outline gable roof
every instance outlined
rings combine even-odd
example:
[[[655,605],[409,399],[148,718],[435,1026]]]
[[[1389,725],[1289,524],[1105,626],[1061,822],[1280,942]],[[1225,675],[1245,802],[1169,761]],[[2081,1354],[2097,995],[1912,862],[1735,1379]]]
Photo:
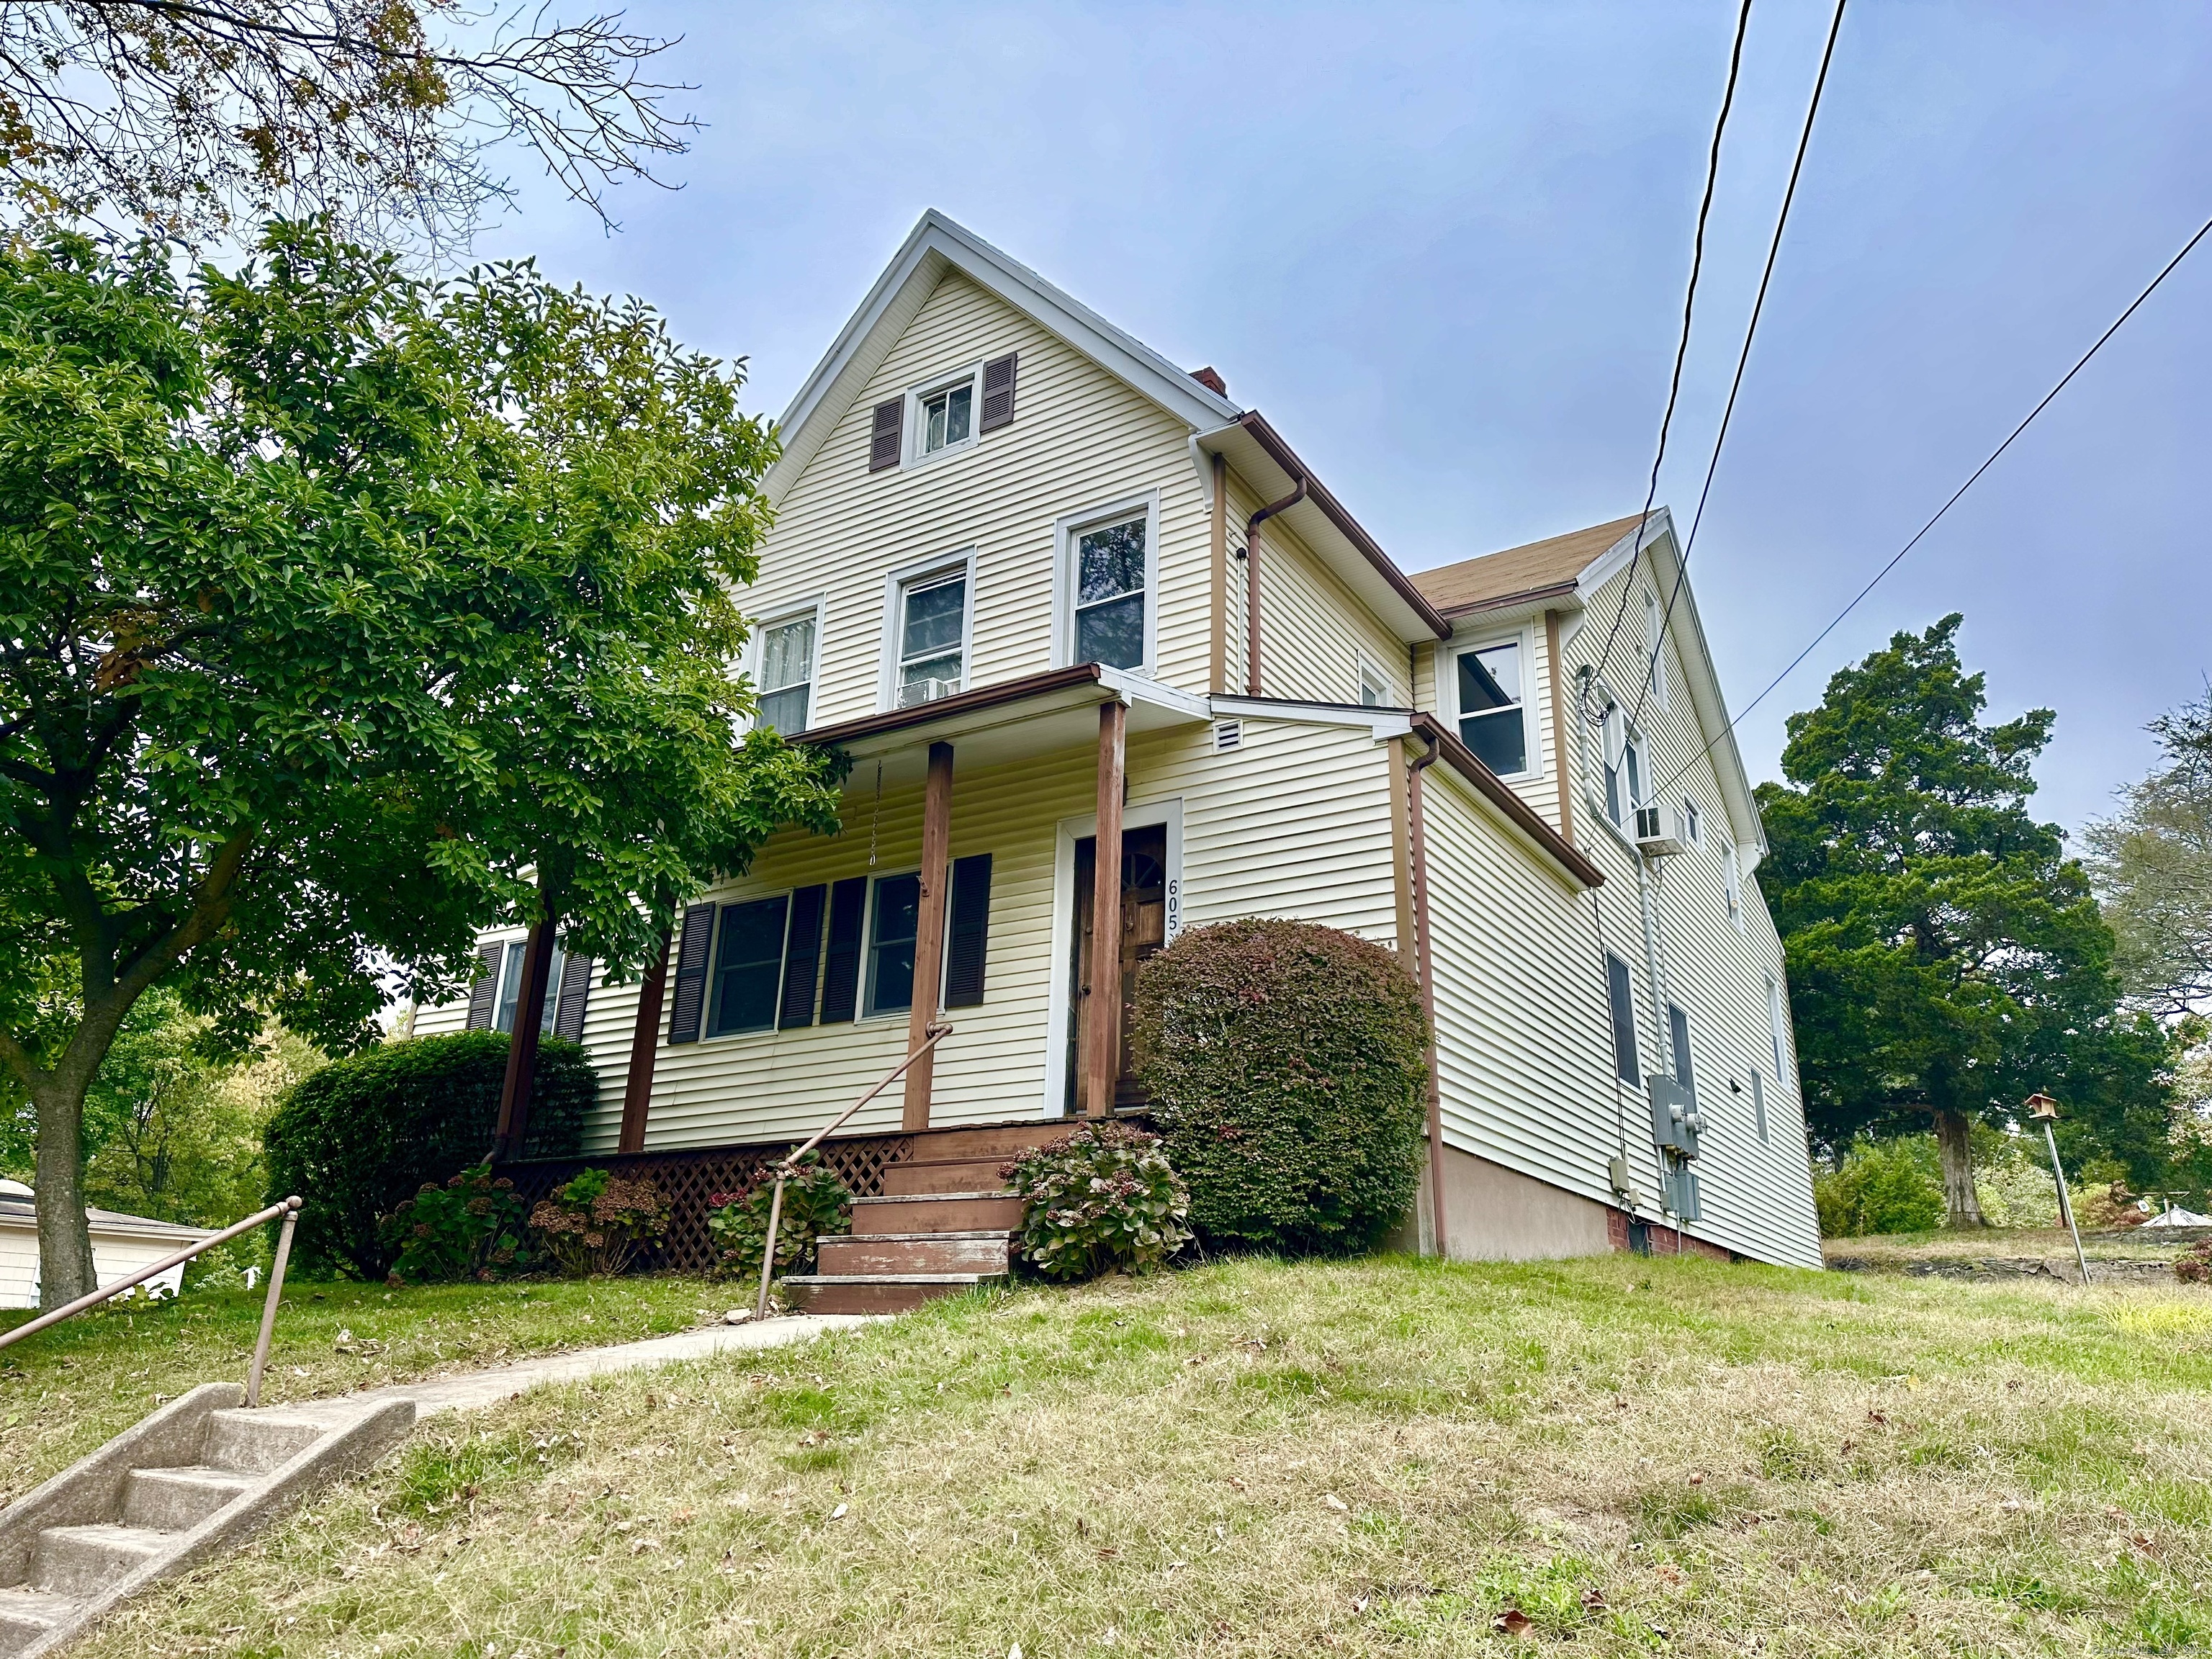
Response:
[[[954,270],[1021,312],[1196,429],[1211,429],[1237,419],[1244,410],[1042,277],[933,208],[923,216],[785,411],[780,423],[786,449],[764,481],[772,504],[796,480],[947,272]]]
[[[1582,573],[1634,531],[1641,514],[1452,564],[1413,574],[1412,583],[1440,611],[1449,613],[1494,607],[1550,593],[1572,592]]]

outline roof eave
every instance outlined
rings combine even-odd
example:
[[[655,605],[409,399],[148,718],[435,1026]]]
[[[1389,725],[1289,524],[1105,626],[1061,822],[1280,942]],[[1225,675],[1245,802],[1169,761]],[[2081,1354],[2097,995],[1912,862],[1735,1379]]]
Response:
[[[1583,889],[1603,885],[1605,875],[1467,747],[1462,741],[1433,714],[1419,711],[1411,717],[1411,728],[1454,772],[1469,783],[1523,839],[1542,853],[1557,870]]]

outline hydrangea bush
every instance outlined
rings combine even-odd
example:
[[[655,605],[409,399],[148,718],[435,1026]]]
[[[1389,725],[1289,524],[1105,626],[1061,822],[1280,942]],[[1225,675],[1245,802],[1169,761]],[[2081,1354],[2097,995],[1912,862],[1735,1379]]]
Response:
[[[816,1241],[820,1235],[848,1231],[853,1195],[840,1177],[820,1161],[818,1154],[809,1152],[799,1162],[796,1176],[787,1181],[777,1232],[775,1277],[811,1270],[816,1260]],[[758,1278],[775,1187],[772,1170],[745,1194],[710,1194],[707,1226],[718,1248],[720,1269],[735,1276]]]
[[[649,1177],[627,1177],[603,1170],[586,1170],[540,1202],[530,1212],[529,1223],[546,1255],[569,1276],[619,1274],[641,1255],[657,1245],[665,1231],[671,1205]]]
[[[523,1206],[508,1178],[493,1176],[488,1164],[480,1164],[451,1176],[445,1183],[424,1182],[414,1199],[404,1200],[381,1221],[382,1241],[395,1257],[387,1278],[394,1285],[453,1282],[471,1279],[489,1280],[502,1271],[528,1265],[527,1234]]]
[[[1115,1270],[1141,1271],[1160,1267],[1190,1239],[1188,1192],[1162,1149],[1161,1137],[1110,1122],[1080,1127],[1001,1170],[1026,1206],[1018,1249],[1021,1260],[1047,1279],[1073,1281]]]

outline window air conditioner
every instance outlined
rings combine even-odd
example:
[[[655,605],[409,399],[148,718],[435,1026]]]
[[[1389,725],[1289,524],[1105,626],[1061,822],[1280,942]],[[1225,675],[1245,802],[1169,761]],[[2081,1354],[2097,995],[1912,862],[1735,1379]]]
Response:
[[[925,678],[902,686],[898,692],[896,706],[901,708],[912,708],[953,696],[961,690],[961,681],[957,678]]]
[[[1657,858],[1680,854],[1686,850],[1683,842],[1669,832],[1664,823],[1662,809],[1656,806],[1637,807],[1634,815],[1635,838],[1638,851],[1644,858]]]

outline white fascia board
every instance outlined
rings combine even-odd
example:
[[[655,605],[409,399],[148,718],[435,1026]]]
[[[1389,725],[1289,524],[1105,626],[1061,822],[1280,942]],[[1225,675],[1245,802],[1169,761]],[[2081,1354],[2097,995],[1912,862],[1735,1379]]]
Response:
[[[1195,723],[1210,718],[1207,699],[1168,685],[1147,675],[1101,665],[1098,682],[1125,702],[1143,702]]]
[[[1303,724],[1330,725],[1366,728],[1377,741],[1406,735],[1411,732],[1411,711],[1342,704],[1305,702],[1289,700],[1214,695],[1207,700],[1214,719],[1271,720]]]
[[[1731,831],[1742,855],[1743,872],[1747,877],[1769,848],[1702,626],[1692,585],[1684,574],[1670,524],[1668,537],[1652,548],[1654,569],[1662,596],[1672,596],[1673,606],[1668,626],[1672,629],[1702,736],[1731,820]]]
[[[1642,552],[1662,542],[1673,545],[1673,527],[1670,510],[1663,506],[1653,508],[1639,538],[1634,529],[1626,533],[1578,574],[1576,582],[1577,597],[1582,606],[1582,614],[1563,640],[1563,644],[1571,642],[1588,616],[1588,608],[1592,597]]]
[[[778,424],[787,448],[764,482],[772,505],[799,475],[946,271],[954,270],[1009,304],[1197,430],[1210,429],[1242,416],[1241,407],[1216,393],[1049,282],[933,209],[926,212],[793,400]]]

